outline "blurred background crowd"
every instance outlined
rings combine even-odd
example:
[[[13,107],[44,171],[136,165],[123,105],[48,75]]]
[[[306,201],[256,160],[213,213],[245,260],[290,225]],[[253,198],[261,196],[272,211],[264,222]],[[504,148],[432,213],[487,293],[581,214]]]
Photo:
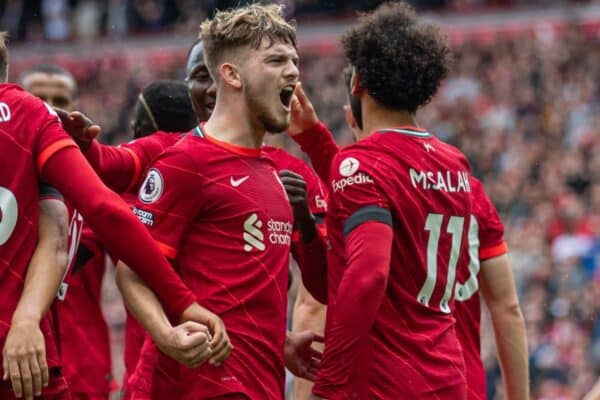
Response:
[[[553,26],[555,21],[515,30],[460,36],[461,26],[450,26],[455,58],[453,70],[435,100],[418,114],[420,123],[442,139],[458,146],[469,156],[475,176],[481,179],[500,213],[506,229],[506,237],[528,331],[533,391],[535,399],[579,399],[600,375],[600,151],[600,16],[587,21],[570,19]],[[187,48],[192,44],[199,22],[216,7],[223,8],[239,1],[199,0],[137,0],[119,1],[63,0],[15,1],[0,1],[0,28],[12,31],[13,51],[11,78],[16,81],[21,70],[36,63],[53,61],[72,71],[80,85],[79,107],[104,127],[103,141],[115,144],[129,139],[129,111],[141,87],[155,78],[183,79]],[[347,95],[340,73],[345,63],[334,37],[303,35],[300,30],[301,80],[319,115],[343,144],[352,140],[341,110]],[[598,13],[599,2],[572,1],[464,0],[412,1],[442,21],[459,15],[496,19],[496,13],[526,13],[543,3],[545,7],[567,10],[582,7]],[[376,0],[348,1],[284,0],[290,14],[297,17],[299,26],[318,15],[322,31],[344,23],[344,15],[379,4]],[[494,357],[489,324],[484,324],[484,355],[488,371],[490,399],[499,398],[499,367]],[[122,310],[113,284],[106,292],[107,315],[117,339],[123,328]],[[300,156],[299,150],[283,137],[281,143]],[[69,42],[53,48],[48,40]],[[310,37],[310,43],[303,42],[303,37]]]

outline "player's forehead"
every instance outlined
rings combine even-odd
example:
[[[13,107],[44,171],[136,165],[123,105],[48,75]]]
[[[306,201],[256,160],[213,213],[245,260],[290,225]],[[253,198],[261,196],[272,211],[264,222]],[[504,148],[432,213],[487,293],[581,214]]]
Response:
[[[23,80],[23,87],[27,90],[49,88],[63,90],[67,90],[72,93],[74,90],[74,83],[71,77],[61,74],[51,74],[43,72],[33,72],[25,77]]]
[[[197,42],[192,48],[189,54],[187,61],[186,69],[186,73],[188,76],[195,70],[201,67],[205,67],[204,56],[204,48],[202,42]]]
[[[268,38],[263,38],[259,47],[256,51],[258,53],[265,57],[274,55],[285,56],[291,58],[298,58],[297,49],[291,44],[282,40],[272,40]]]

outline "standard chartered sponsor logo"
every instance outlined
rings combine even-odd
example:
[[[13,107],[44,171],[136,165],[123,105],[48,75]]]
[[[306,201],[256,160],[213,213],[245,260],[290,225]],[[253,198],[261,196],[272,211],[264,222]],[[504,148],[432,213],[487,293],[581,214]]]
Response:
[[[253,250],[264,251],[265,249],[265,235],[262,230],[264,224],[258,217],[257,213],[253,213],[245,220],[243,237],[245,242],[244,249],[247,253]],[[290,245],[291,241],[291,236],[293,229],[292,223],[270,219],[266,224],[267,232],[267,238],[268,242],[274,245]]]
[[[262,221],[259,220],[257,214],[253,213],[245,220],[244,225],[244,230],[243,237],[245,242],[244,249],[247,253],[255,249],[261,251],[265,251],[264,236],[260,229],[263,225]]]
[[[269,233],[269,239],[270,243],[274,244],[285,245],[290,245],[291,241],[291,237],[293,226],[290,222],[285,222],[272,220],[268,220],[267,226]]]

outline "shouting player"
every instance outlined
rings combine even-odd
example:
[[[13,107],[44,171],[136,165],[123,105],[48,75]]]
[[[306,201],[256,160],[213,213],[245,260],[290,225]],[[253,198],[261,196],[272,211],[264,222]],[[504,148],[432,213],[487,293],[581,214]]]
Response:
[[[226,324],[235,349],[224,363],[207,363],[194,370],[182,368],[160,355],[153,369],[151,393],[153,397],[169,396],[183,399],[222,398],[241,399],[246,398],[279,399],[283,398],[285,324],[286,316],[288,261],[293,226],[292,213],[274,163],[261,149],[265,132],[282,132],[289,123],[290,102],[298,77],[295,29],[283,19],[279,6],[250,6],[218,14],[202,26],[202,37],[208,68],[217,86],[215,109],[206,124],[163,153],[150,169],[139,196],[136,210],[190,286],[196,290],[199,301],[221,316]],[[127,279],[121,279],[126,298],[138,298],[127,284]],[[135,388],[141,383],[135,378],[130,381]],[[141,363],[147,360],[144,348]]]
[[[3,301],[0,310],[0,339],[3,349],[2,374],[5,382],[0,385],[0,394],[3,399],[40,394],[47,398],[61,398],[69,394],[61,373],[55,333],[49,326],[46,312],[56,294],[62,273],[56,269],[26,270],[35,245],[38,231],[38,177],[57,187],[75,206],[115,253],[132,264],[149,283],[173,315],[183,315],[197,307],[194,297],[160,254],[159,250],[120,199],[104,187],[77,150],[74,143],[63,130],[56,115],[50,107],[15,85],[2,83],[0,87],[0,152],[0,189],[2,218],[0,222],[0,251]],[[206,328],[199,324],[189,323],[173,328],[168,321],[156,320],[147,326],[172,356],[184,361],[194,356],[199,346],[206,341]],[[3,83],[7,81],[8,59],[4,33],[0,37],[0,76]]]

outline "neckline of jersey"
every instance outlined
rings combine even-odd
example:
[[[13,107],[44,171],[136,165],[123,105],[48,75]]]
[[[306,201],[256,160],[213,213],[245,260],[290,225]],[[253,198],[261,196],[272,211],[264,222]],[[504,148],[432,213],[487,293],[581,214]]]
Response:
[[[206,130],[204,126],[204,121],[194,129],[194,135],[199,136],[216,145],[234,153],[246,156],[259,156],[262,154],[262,150],[260,148],[258,149],[239,146],[217,139],[211,136]]]
[[[419,137],[431,137],[430,133],[424,129],[413,126],[402,126],[398,127],[381,129],[380,132],[383,133],[396,133]]]

